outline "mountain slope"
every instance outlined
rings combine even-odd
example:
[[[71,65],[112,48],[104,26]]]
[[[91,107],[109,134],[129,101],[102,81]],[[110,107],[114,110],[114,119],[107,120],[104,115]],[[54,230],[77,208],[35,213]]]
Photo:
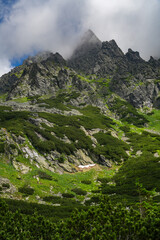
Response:
[[[72,57],[66,62],[60,54],[47,52],[41,53],[34,57],[26,59],[23,64],[0,78],[0,148],[1,162],[0,171],[1,175],[0,184],[2,195],[20,199],[26,198],[30,200],[39,201],[57,203],[55,197],[66,193],[83,203],[87,200],[86,194],[91,195],[90,200],[94,195],[93,191],[99,192],[99,185],[105,176],[115,184],[115,188],[106,187],[102,186],[103,192],[111,193],[118,193],[119,178],[122,183],[121,172],[112,179],[114,173],[122,166],[122,173],[127,168],[130,161],[135,163],[135,159],[139,160],[139,155],[143,158],[152,151],[151,163],[154,158],[158,165],[160,149],[159,130],[152,134],[149,128],[155,115],[152,107],[159,108],[159,74],[160,66],[159,61],[152,58],[147,62],[140,57],[138,52],[133,52],[130,48],[127,54],[123,53],[114,40],[102,43],[90,29],[85,35]],[[72,180],[65,173],[74,173]],[[10,184],[8,188],[3,187],[3,183]],[[92,173],[82,172],[89,168]],[[81,182],[92,181],[88,185]],[[59,173],[63,175],[60,180]],[[145,187],[149,186],[144,181]]]

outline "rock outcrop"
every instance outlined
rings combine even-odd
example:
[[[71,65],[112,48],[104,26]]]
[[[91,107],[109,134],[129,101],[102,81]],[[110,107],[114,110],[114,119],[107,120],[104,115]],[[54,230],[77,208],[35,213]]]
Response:
[[[139,52],[128,49],[128,53],[124,54],[114,40],[103,42],[99,47],[92,45],[92,51],[89,50],[89,38],[88,41],[85,45],[86,48],[85,52],[77,50],[82,48],[79,46],[69,61],[69,66],[73,68],[78,71],[84,72],[86,74],[96,74],[96,76],[108,79],[109,78],[111,80],[109,84],[110,90],[117,94],[129,102],[135,107],[139,108],[140,107],[146,106],[150,107],[154,106],[159,108],[159,100],[157,100],[158,96],[159,89],[160,69],[160,60],[155,60],[152,56],[148,62],[147,62],[141,58]],[[84,44],[82,41],[82,47],[83,49]]]

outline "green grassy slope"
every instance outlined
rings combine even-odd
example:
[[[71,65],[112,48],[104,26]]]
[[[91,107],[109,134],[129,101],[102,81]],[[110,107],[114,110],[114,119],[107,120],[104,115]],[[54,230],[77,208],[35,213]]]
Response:
[[[0,171],[1,177],[8,178],[13,185],[17,187],[17,192],[12,195],[18,199],[25,199],[36,202],[45,202],[48,204],[59,204],[62,206],[79,206],[83,203],[89,204],[96,201],[97,194],[104,193],[109,195],[114,193],[118,199],[126,198],[130,199],[137,196],[136,183],[138,181],[143,184],[146,189],[150,190],[155,187],[158,194],[159,188],[159,181],[158,177],[159,171],[159,159],[158,155],[160,151],[160,138],[158,134],[147,132],[146,123],[149,129],[159,130],[157,122],[155,122],[159,115],[159,111],[156,109],[152,115],[147,115],[141,114],[130,105],[116,97],[109,107],[110,111],[119,116],[119,120],[107,116],[101,113],[100,109],[89,105],[81,108],[75,107],[81,114],[72,116],[40,112],[36,113],[27,111],[14,111],[9,107],[1,107],[0,116],[0,128],[5,130],[9,137],[14,135],[23,137],[29,148],[33,149],[43,155],[47,156],[51,151],[56,150],[61,154],[61,158],[57,159],[60,163],[65,163],[65,156],[73,154],[76,149],[84,149],[98,156],[102,155],[112,162],[112,168],[102,167],[97,167],[89,171],[69,174],[68,172],[62,175],[43,169],[41,174],[38,168],[28,160],[18,146],[23,146],[23,144],[17,146],[15,142],[8,144],[3,131],[1,132],[0,149],[1,158],[0,165]],[[18,155],[15,160],[30,167],[30,171],[24,175],[13,167],[12,158],[8,158],[8,150],[18,151]],[[52,99],[44,99],[36,98],[39,104],[45,103],[51,108],[56,105],[62,109],[59,103],[59,97],[52,102]],[[85,133],[82,127],[87,131],[91,131],[98,128],[100,130],[92,135],[98,143],[94,146],[90,136]],[[50,125],[44,123],[36,124],[36,118],[45,119]],[[10,193],[4,193],[2,188],[1,195],[6,198]],[[64,135],[68,138],[70,143],[62,141]],[[74,91],[70,98],[76,97]],[[71,105],[64,105],[69,109]],[[65,102],[68,97],[64,95]]]

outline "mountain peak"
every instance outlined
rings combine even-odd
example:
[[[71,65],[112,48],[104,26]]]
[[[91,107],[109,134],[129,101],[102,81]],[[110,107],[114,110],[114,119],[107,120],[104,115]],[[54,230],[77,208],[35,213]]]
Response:
[[[47,59],[48,58],[52,55],[52,52],[48,51],[44,51],[37,53],[35,56],[29,57],[28,58],[24,60],[23,64],[30,65],[28,64],[40,62]]]
[[[29,57],[25,60],[24,60],[23,64],[30,65],[30,64],[42,62],[47,60],[51,60],[55,62],[57,64],[61,65],[65,65],[66,63],[62,56],[58,53],[56,52],[55,54],[49,51],[43,51],[41,52],[40,52],[34,56],[33,57]]]
[[[133,50],[129,48],[127,53],[126,54],[127,59],[131,61],[143,61],[143,60],[140,56],[139,52],[137,51],[133,51]]]
[[[109,42],[107,41],[102,43],[102,49],[103,53],[112,57],[123,57],[124,55],[122,51],[118,46],[115,40],[110,40]]]
[[[90,30],[86,31],[80,40],[75,50],[74,51],[72,57],[71,55],[71,59],[74,59],[78,57],[83,56],[93,51],[95,53],[101,49],[102,43],[94,33],[93,31],[89,29]]]
[[[85,32],[82,38],[81,43],[81,44],[85,43],[96,44],[101,44],[101,42],[98,38],[94,33],[93,31],[89,29],[89,30]]]

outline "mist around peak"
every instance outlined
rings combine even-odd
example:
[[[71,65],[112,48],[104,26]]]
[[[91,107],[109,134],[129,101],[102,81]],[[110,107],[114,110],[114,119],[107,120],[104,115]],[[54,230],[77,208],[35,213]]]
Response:
[[[22,57],[32,55],[36,52],[43,51],[59,52],[64,58],[68,58],[72,55],[73,51],[79,43],[82,35],[86,32],[83,38],[83,42],[89,41],[90,43],[100,45],[100,42],[107,41],[114,39],[125,54],[129,48],[141,53],[142,58],[148,61],[151,55],[155,58],[160,58],[160,28],[159,24],[160,0],[132,0],[128,1],[124,0],[79,0],[75,1],[71,0],[61,0],[57,1],[53,0],[30,0],[26,1],[22,0],[13,1],[1,1],[0,4],[0,60],[0,73],[1,75],[10,69],[14,58],[20,62]],[[92,30],[87,31],[88,28]]]

